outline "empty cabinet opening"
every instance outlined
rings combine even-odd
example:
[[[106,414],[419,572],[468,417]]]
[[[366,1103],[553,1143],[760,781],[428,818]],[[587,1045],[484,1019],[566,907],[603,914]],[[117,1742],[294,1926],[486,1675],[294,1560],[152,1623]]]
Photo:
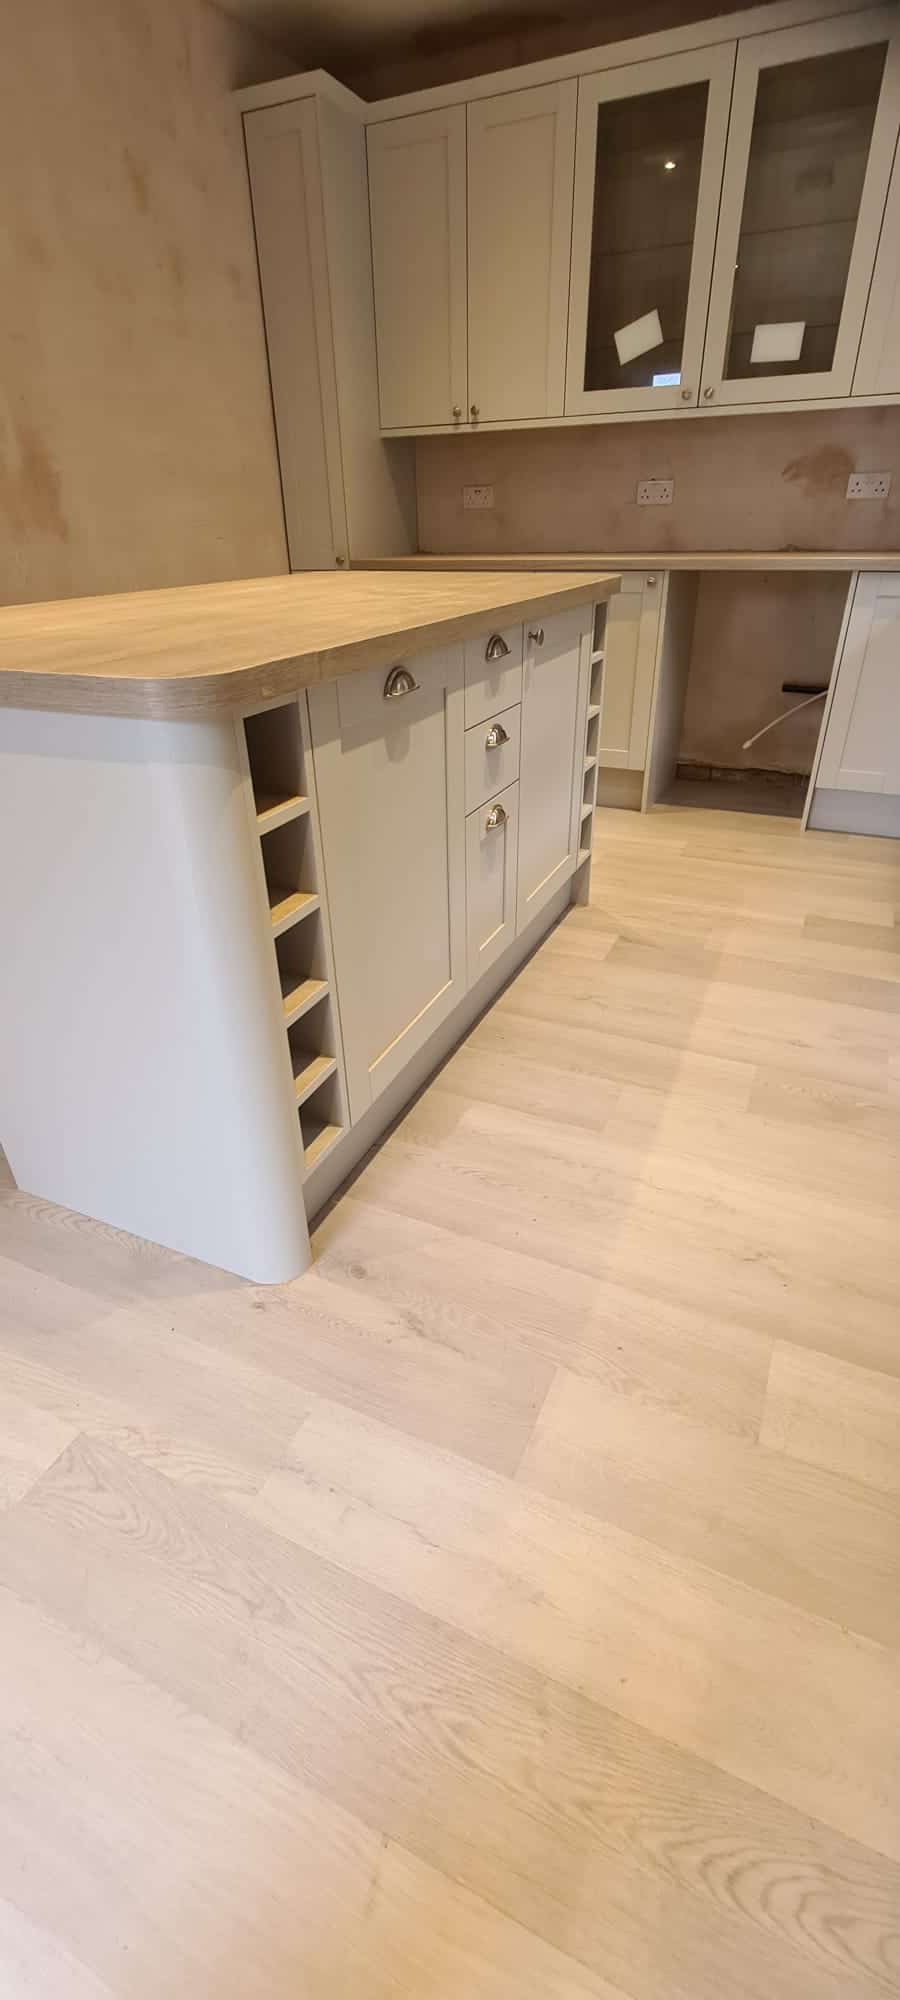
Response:
[[[329,992],[324,944],[321,931],[321,914],[317,911],[306,920],[296,923],[276,938],[275,948],[279,980],[286,1026],[290,1026]]]
[[[297,701],[246,717],[244,725],[249,765],[260,831],[265,831],[268,823],[277,824],[284,815],[304,813],[308,808],[303,775],[303,752]]]
[[[699,575],[692,638],[676,716],[669,716],[673,754],[650,803],[658,802],[801,817],[825,707],[849,583],[848,573],[771,572],[703,573]]]
[[[318,909],[318,898],[315,888],[316,877],[315,858],[310,818],[306,814],[280,825],[263,835],[260,843],[271,919],[275,933]]]

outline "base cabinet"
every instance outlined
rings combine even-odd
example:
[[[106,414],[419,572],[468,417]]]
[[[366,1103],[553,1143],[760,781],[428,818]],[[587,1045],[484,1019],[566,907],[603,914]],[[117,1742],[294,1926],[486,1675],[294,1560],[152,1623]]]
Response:
[[[470,986],[493,965],[516,935],[516,889],[518,846],[518,785],[512,785],[466,817],[466,860],[468,972]]]
[[[623,577],[620,591],[607,607],[602,682],[602,706],[598,759],[601,768],[643,771],[646,761],[652,696],[665,578],[655,573],[634,573]]]
[[[859,578],[843,646],[816,779],[817,787],[838,791],[900,795],[900,575],[872,573]]]
[[[584,769],[584,742],[590,659],[590,615],[579,608],[562,612],[526,628],[524,658],[520,755],[517,930],[522,931],[575,867],[578,848],[578,825]]]
[[[310,691],[310,713],[336,976],[351,1116],[356,1122],[464,997],[467,983],[466,950],[463,648],[456,645],[411,657],[408,665],[353,675]],[[398,674],[406,675],[412,685],[398,693]]]

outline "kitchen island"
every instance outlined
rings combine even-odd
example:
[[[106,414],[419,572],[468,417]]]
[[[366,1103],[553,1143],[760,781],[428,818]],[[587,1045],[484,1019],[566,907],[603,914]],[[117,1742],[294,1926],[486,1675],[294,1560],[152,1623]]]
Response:
[[[23,1189],[263,1283],[289,1280],[309,1263],[308,1222],[572,899],[585,897],[596,777],[603,619],[616,574],[340,575],[311,574],[0,610],[0,909],[8,964],[0,1010],[0,1142]]]

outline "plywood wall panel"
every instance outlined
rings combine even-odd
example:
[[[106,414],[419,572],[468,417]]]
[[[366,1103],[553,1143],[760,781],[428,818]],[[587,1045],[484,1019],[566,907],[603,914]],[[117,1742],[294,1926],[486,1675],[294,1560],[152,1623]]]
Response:
[[[487,432],[419,439],[417,449],[419,544],[424,553],[589,552],[748,549],[895,550],[900,542],[900,408],[880,408],[723,417],[512,432]],[[894,486],[886,503],[846,501],[847,476],[853,470],[890,470]],[[674,477],[676,498],[670,508],[636,506],[637,481],[647,477]],[[463,511],[462,485],[492,483],[496,502],[493,511]]]
[[[240,120],[230,93],[235,86],[290,67],[269,45],[197,0],[29,0],[7,11],[3,64],[8,82],[0,131],[0,168],[5,224],[0,245],[0,601],[21,601],[276,572],[287,565]]]

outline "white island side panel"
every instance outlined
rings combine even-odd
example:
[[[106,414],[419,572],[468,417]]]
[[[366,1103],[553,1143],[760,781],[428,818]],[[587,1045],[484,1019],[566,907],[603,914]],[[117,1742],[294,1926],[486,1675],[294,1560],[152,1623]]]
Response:
[[[170,722],[13,709],[0,713],[0,910],[5,966],[0,992],[0,1139],[20,1188],[259,1282],[283,1282],[309,1264],[299,1131],[286,1076],[286,1048],[234,727],[230,721]]]

